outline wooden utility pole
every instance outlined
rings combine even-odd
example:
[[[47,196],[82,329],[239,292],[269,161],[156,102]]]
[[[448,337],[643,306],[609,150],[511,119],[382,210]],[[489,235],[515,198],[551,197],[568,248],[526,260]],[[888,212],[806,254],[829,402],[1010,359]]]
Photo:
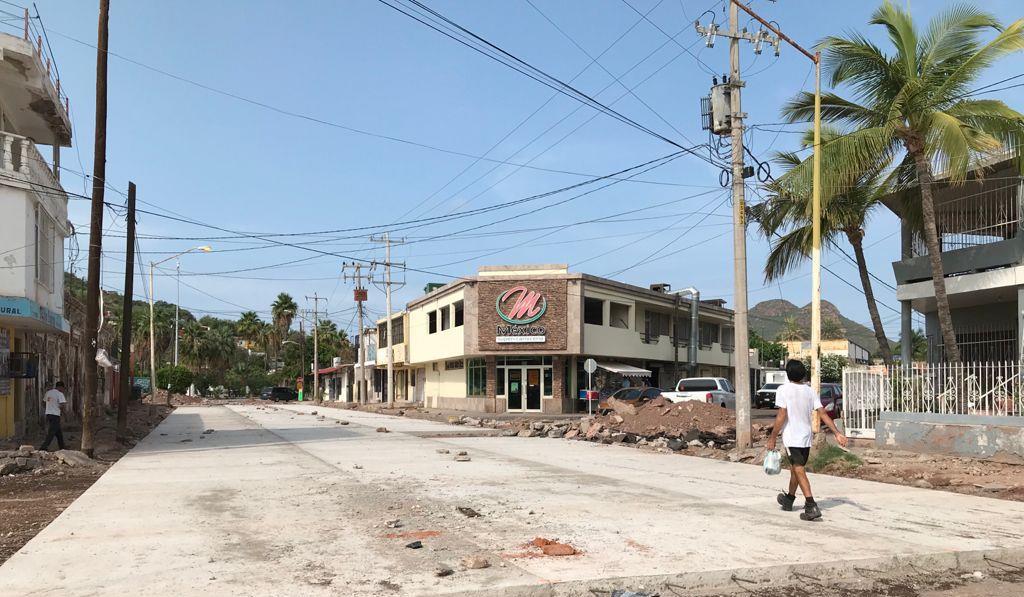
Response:
[[[404,243],[404,239],[392,239],[387,231],[378,236],[371,236],[370,241],[385,244],[385,271],[383,283],[385,287],[386,299],[386,314],[385,335],[387,343],[387,380],[386,384],[387,392],[387,400],[389,408],[393,408],[395,400],[394,377],[393,331],[391,293],[392,289],[391,268],[392,264],[390,256],[392,242]],[[378,346],[380,339],[378,337]]]
[[[106,153],[108,30],[109,20],[109,0],[100,0],[99,11],[97,51],[95,134],[88,264],[87,296],[85,330],[86,357],[81,448],[90,457],[94,456],[96,396],[98,383],[96,357],[98,331],[102,239]]]
[[[311,297],[306,295],[306,300],[313,300],[314,304],[312,325],[313,325],[314,346],[313,351],[313,373],[314,381],[313,385],[314,395],[314,399],[318,405],[321,403],[321,394],[319,390],[319,371],[318,348],[318,317],[319,313],[318,306],[320,300],[328,300],[315,294]]]
[[[116,437],[117,441],[124,443],[127,439],[127,418],[128,402],[131,397],[132,377],[131,347],[133,330],[132,319],[134,268],[134,249],[136,224],[135,217],[136,195],[136,186],[133,182],[129,182],[128,191],[128,200],[126,257],[123,307],[121,325],[121,347],[120,386],[118,403]]]
[[[366,369],[365,365],[366,357],[365,344],[363,303],[367,300],[367,291],[362,282],[367,277],[362,274],[362,264],[357,262],[345,262],[343,266],[343,277],[346,282],[350,279],[355,281],[354,299],[357,303],[358,317],[358,344],[356,356],[356,363],[359,367],[360,374],[356,384],[355,399],[357,403],[368,404],[367,391]],[[353,269],[355,273],[351,275],[346,273],[348,269]]]

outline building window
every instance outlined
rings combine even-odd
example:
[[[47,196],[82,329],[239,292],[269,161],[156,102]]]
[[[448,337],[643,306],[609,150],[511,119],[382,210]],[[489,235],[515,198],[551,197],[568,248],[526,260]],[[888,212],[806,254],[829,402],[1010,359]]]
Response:
[[[446,360],[444,369],[447,371],[464,369],[464,360]]]
[[[466,370],[467,382],[467,396],[486,396],[486,364],[485,360],[481,358],[469,359]]]
[[[378,325],[378,339],[381,347],[386,346],[388,342],[387,335],[386,324],[382,323]]]
[[[451,327],[451,308],[447,305],[440,310],[440,320],[441,318],[440,328],[442,331],[447,330]]]
[[[453,303],[454,315],[454,327],[459,327],[463,326],[464,322],[464,304],[461,300]]]
[[[645,342],[657,342],[660,336],[667,336],[671,334],[670,325],[671,318],[669,314],[647,310],[645,313],[645,321],[644,338]]]
[[[552,396],[553,392],[553,369],[550,367],[546,367],[542,369],[543,377],[543,395],[548,397]]]
[[[711,347],[713,343],[719,342],[719,325],[714,323],[709,323],[701,322],[699,326],[699,345],[702,347]]]
[[[499,366],[496,370],[496,396],[505,396],[505,368]]]
[[[721,344],[723,352],[733,352],[735,349],[735,329],[731,326],[724,326],[721,330]]]
[[[428,333],[433,334],[437,332],[437,311],[432,311],[427,314],[428,318]]]
[[[609,325],[616,328],[625,329],[629,329],[630,305],[621,303],[611,302],[610,305],[610,320]]]
[[[54,282],[54,248],[55,226],[54,222],[38,204],[35,211],[35,245],[36,279],[47,287],[52,289]]]
[[[691,333],[691,322],[688,317],[684,318],[678,317],[680,318],[675,318],[676,333],[680,346],[688,346]]]
[[[584,297],[584,324],[604,325],[603,309],[604,301],[599,299],[590,298]]]
[[[404,323],[402,317],[392,319],[391,323],[392,341],[395,344],[400,344],[404,342]]]

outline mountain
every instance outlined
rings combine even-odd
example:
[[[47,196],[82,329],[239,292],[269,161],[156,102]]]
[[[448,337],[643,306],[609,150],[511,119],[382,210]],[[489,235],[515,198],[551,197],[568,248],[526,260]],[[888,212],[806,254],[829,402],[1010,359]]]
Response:
[[[801,308],[786,300],[780,299],[773,299],[758,303],[748,311],[750,328],[768,340],[776,340],[780,332],[784,329],[786,318],[793,317],[805,332],[810,328],[811,313],[809,304]],[[845,331],[844,337],[868,350],[872,354],[878,349],[878,343],[872,329],[843,316],[834,304],[823,300],[821,304],[822,322],[837,321]]]

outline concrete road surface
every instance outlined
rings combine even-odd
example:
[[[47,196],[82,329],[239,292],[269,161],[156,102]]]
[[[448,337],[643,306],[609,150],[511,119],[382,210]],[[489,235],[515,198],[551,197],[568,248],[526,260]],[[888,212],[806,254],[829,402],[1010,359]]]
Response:
[[[1024,504],[825,476],[812,478],[825,517],[818,523],[801,522],[796,512],[781,512],[773,500],[782,480],[765,476],[760,467],[565,440],[473,436],[481,432],[432,422],[321,408],[324,421],[308,414],[314,406],[181,407],[0,569],[2,595],[424,595],[447,594],[526,595],[584,595],[621,588],[667,592],[665,583],[690,589],[753,587],[795,579],[794,571],[822,580],[910,564],[917,571],[957,566],[983,570],[986,557],[1020,564],[1024,558]],[[553,558],[525,545],[536,537],[558,539],[580,550],[578,555]],[[486,558],[489,568],[465,569],[464,557]],[[452,460],[457,450],[467,450],[470,462]],[[457,508],[470,507],[482,516],[466,517]],[[437,577],[440,566],[454,570],[450,576]],[[418,538],[422,549],[404,547]]]

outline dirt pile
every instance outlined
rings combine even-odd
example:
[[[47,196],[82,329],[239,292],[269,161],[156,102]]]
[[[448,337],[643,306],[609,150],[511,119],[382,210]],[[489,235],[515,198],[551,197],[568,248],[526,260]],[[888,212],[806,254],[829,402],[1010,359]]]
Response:
[[[659,437],[684,438],[688,441],[698,439],[702,436],[712,436],[721,441],[734,439],[735,433],[735,412],[718,406],[694,401],[674,403],[660,397],[632,409],[623,409],[595,418],[595,422],[606,428],[619,432],[624,432],[651,439]]]

